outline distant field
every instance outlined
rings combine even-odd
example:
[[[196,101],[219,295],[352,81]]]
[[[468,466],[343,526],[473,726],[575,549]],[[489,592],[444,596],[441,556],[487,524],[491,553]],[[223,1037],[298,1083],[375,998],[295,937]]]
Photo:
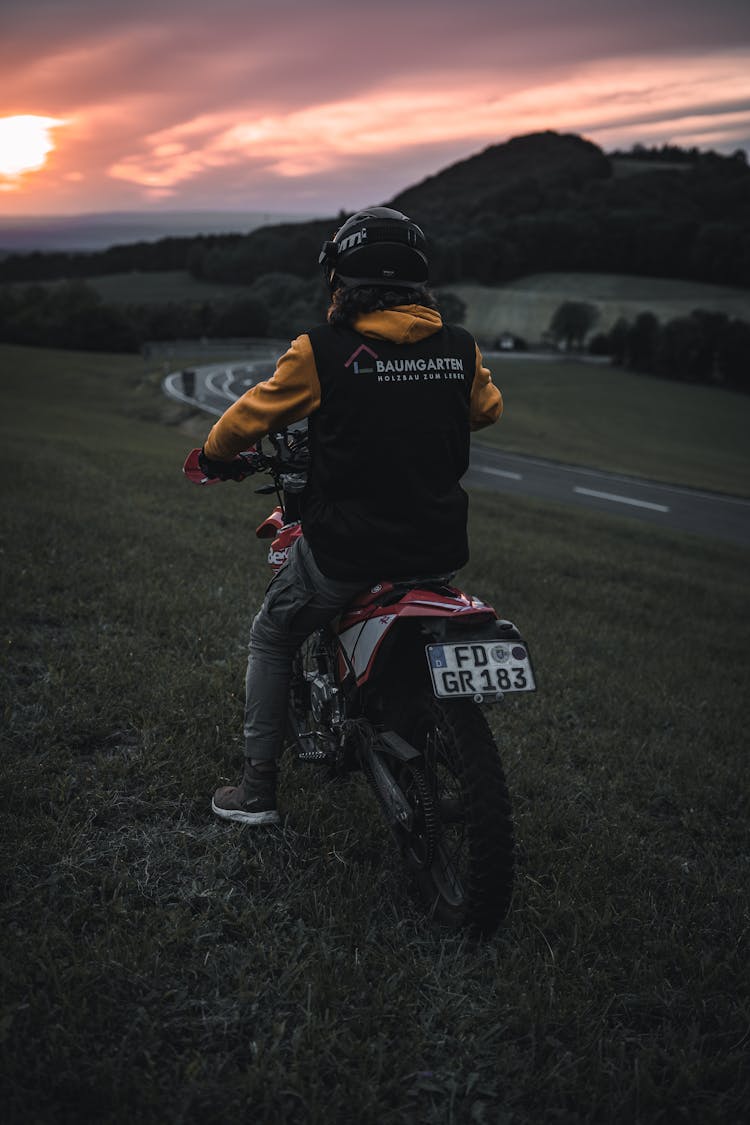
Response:
[[[748,770],[745,691],[749,671],[747,551],[642,527],[639,523],[477,491],[471,496],[471,563],[461,583],[519,623],[534,655],[539,692],[488,711],[505,764],[516,817],[519,878],[508,922],[494,940],[476,949],[430,924],[418,910],[373,799],[361,779],[327,786],[313,770],[282,765],[283,826],[261,831],[219,823],[209,812],[212,788],[238,775],[246,633],[267,581],[266,553],[251,532],[274,501],[241,484],[202,490],[187,485],[179,469],[189,442],[160,390],[160,375],[139,358],[3,347],[0,351],[4,469],[1,520],[4,675],[0,679],[4,899],[0,905],[4,1119],[9,1125],[246,1122],[292,1125],[524,1125],[623,1122],[727,1125],[745,1120],[750,1091],[747,1063],[747,932]]]
[[[474,441],[491,443],[506,450],[665,482],[745,496],[750,496],[750,396],[704,386],[681,384],[625,372],[610,365],[563,359],[543,360],[486,352],[486,360],[505,399],[505,413],[498,424],[476,433]],[[198,350],[185,343],[183,352],[171,352],[159,357],[172,370],[211,362],[213,358],[230,362],[244,358],[240,347],[236,355],[215,349]],[[285,343],[276,341],[276,353],[280,355]]]
[[[242,297],[248,287],[194,279],[187,271],[140,272],[134,271],[129,273],[87,278],[87,283],[97,291],[105,302],[115,304],[120,303],[157,304],[170,302],[237,299]]]
[[[53,251],[90,251],[142,241],[155,241],[169,237],[194,237],[201,234],[247,233],[259,227],[273,223],[304,221],[314,216],[307,214],[300,214],[236,211],[203,211],[114,212],[60,216],[0,216],[0,247],[6,252]]]
[[[480,340],[491,343],[501,332],[508,331],[531,342],[538,341],[549,326],[554,312],[564,300],[585,301],[593,304],[599,309],[599,318],[592,332],[606,331],[621,317],[632,320],[642,311],[651,311],[662,321],[688,315],[696,308],[722,312],[730,316],[750,321],[750,291],[678,280],[634,277],[622,275],[573,273],[544,273],[519,279],[504,286],[492,287],[464,284],[447,287],[467,303],[466,325]]]
[[[508,450],[678,484],[750,496],[750,396],[706,386],[679,384],[626,372],[605,364],[591,364],[573,360],[549,361],[488,356],[487,361],[505,398],[505,412],[499,423],[476,434],[476,440],[490,442]]]
[[[496,444],[505,450],[668,482],[744,496],[750,495],[750,448],[746,437],[750,429],[750,397],[712,387],[678,384],[625,372],[612,366],[564,359],[547,361],[488,353],[486,359],[505,398],[505,413],[499,424],[477,433],[475,440]],[[244,359],[243,346],[238,344],[236,354],[215,345],[203,348],[188,340],[180,345],[166,345],[153,356],[163,373],[189,365]],[[30,349],[0,349],[0,354],[17,354],[22,365],[33,368],[35,356],[47,354]],[[275,341],[276,355],[284,351],[285,341]],[[113,355],[108,361],[113,368],[123,361]],[[60,353],[62,366],[66,364],[65,353]]]
[[[750,291],[683,281],[604,274],[552,273],[532,275],[499,287],[464,284],[450,285],[445,288],[457,294],[467,305],[466,327],[487,347],[504,331],[512,332],[531,343],[538,342],[548,327],[555,311],[564,300],[587,301],[597,306],[600,316],[592,332],[608,330],[621,316],[631,320],[645,309],[651,311],[662,321],[689,314],[696,308],[719,311],[750,322]],[[246,292],[246,286],[198,280],[185,271],[133,272],[85,279],[106,302],[156,304],[169,302],[237,299]]]
[[[504,450],[681,485],[750,497],[750,396],[706,386],[682,384],[626,372],[607,364],[587,363],[579,360],[522,358],[487,351],[485,360],[504,396],[505,411],[498,424],[478,432],[472,440],[497,445]],[[166,370],[209,363],[214,359],[232,361],[244,358],[240,347],[235,355],[219,349],[199,349],[186,343],[182,351],[171,351],[159,357]],[[284,349],[283,341],[276,341],[277,355]]]

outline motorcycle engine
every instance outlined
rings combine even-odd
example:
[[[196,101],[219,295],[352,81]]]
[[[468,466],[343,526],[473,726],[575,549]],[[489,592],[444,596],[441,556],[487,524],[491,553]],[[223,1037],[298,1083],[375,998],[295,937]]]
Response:
[[[310,707],[316,722],[322,725],[330,726],[341,721],[341,714],[339,702],[339,689],[329,675],[317,674],[310,682]]]

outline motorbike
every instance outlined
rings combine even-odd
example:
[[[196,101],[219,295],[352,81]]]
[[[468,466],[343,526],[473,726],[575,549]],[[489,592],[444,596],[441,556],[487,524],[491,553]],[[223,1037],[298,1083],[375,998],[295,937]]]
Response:
[[[360,593],[335,620],[306,639],[294,658],[285,749],[299,761],[322,766],[328,777],[343,777],[358,769],[365,775],[411,879],[409,883],[432,920],[485,938],[495,932],[510,908],[514,880],[515,850],[511,804],[501,759],[483,708],[503,703],[507,695],[537,690],[528,646],[512,621],[499,617],[492,606],[454,586],[449,575],[377,581]],[[274,574],[283,566],[293,543],[301,535],[300,498],[305,486],[308,455],[306,430],[287,429],[270,435],[271,453],[260,442],[234,459],[232,479],[239,480],[263,472],[272,480],[255,491],[277,496],[277,505],[255,531],[258,538],[269,542],[268,561]],[[197,448],[188,455],[183,472],[194,484],[209,485],[218,481],[202,472]]]

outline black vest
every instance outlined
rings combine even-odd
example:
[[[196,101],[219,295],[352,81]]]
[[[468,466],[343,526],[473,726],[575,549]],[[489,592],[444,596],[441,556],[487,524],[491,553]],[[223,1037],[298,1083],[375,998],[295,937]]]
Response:
[[[319,568],[329,577],[353,581],[447,573],[462,567],[468,559],[467,498],[459,483],[469,464],[469,402],[475,370],[475,341],[464,329],[446,326],[422,341],[408,345],[370,338],[347,328],[320,325],[309,333],[321,388],[321,407],[309,417],[311,468],[302,501],[302,527]]]

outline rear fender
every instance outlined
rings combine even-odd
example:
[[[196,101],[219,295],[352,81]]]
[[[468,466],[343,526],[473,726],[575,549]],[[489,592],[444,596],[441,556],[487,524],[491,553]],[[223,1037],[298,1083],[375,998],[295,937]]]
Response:
[[[464,620],[459,621],[444,618],[421,621],[421,631],[426,643],[441,643],[460,642],[469,638],[473,640],[524,641],[516,626],[508,620],[496,618],[488,621],[471,623]]]
[[[342,628],[387,613],[402,617],[443,617],[448,618],[472,616],[480,616],[487,619],[497,617],[493,607],[447,583],[437,582],[418,586],[407,583],[382,582],[361,593],[351,602],[342,616]]]
[[[415,673],[422,670],[423,660],[417,656],[418,649],[429,641],[423,639],[421,646],[414,642],[421,636],[443,641],[454,628],[461,638],[469,630],[481,640],[485,634],[482,630],[498,622],[493,608],[453,587],[438,585],[422,587],[405,587],[383,582],[361,595],[346,609],[335,625],[339,643],[339,662],[338,671],[341,681],[351,677],[358,687],[366,683],[381,664],[386,664],[393,673],[399,668],[405,674]],[[398,645],[404,648],[403,659],[395,660]]]

